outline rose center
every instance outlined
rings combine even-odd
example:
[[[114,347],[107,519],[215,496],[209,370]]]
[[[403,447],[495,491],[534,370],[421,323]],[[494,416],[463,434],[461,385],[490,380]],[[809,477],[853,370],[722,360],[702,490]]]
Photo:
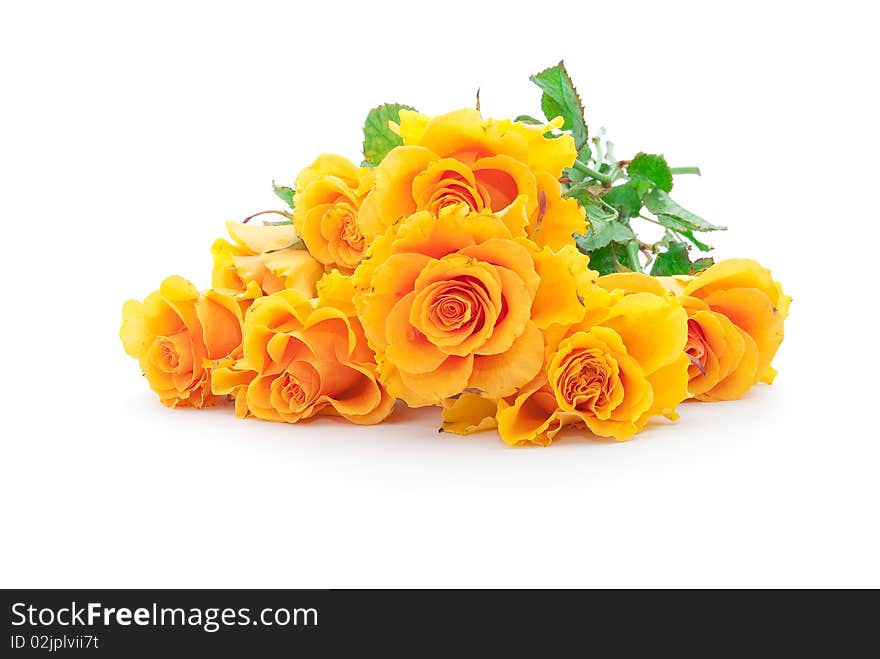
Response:
[[[449,333],[458,333],[465,328],[470,334],[482,327],[485,319],[484,306],[481,302],[481,297],[472,282],[464,281],[452,284],[439,290],[429,303],[429,311],[428,316],[433,329],[442,334]]]
[[[149,350],[149,360],[153,367],[162,372],[169,374],[177,374],[187,371],[192,365],[188,334],[182,332],[171,336],[158,336]]]
[[[436,184],[420,202],[420,208],[428,210],[437,216],[443,209],[453,206],[464,205],[474,212],[481,212],[489,208],[490,201],[486,192],[474,186],[463,176],[459,172],[445,171]]]
[[[289,416],[296,420],[313,414],[323,391],[319,372],[311,362],[294,358],[287,365],[285,369],[276,375],[266,377],[270,382],[269,400],[272,407],[285,418]]]
[[[439,297],[435,303],[432,310],[435,323],[447,327],[459,327],[470,319],[473,301],[466,296],[459,294],[449,293]]]
[[[560,378],[562,383],[561,390],[564,397],[575,409],[594,412],[608,407],[610,403],[609,395],[614,383],[613,373],[606,356],[596,349],[577,351],[570,356]]]
[[[353,216],[349,212],[344,219],[341,234],[343,240],[353,247],[363,249],[364,245],[364,237],[360,231]]]
[[[298,405],[302,405],[307,399],[306,393],[300,384],[294,381],[289,379],[282,389],[282,394],[285,399]]]
[[[272,386],[281,402],[292,412],[299,412],[313,402],[314,394],[309,383],[300,379],[293,373],[286,371],[278,376]]]
[[[325,213],[325,221],[322,225],[322,233],[327,241],[335,260],[353,266],[359,262],[365,247],[365,239],[357,224],[356,217],[357,211],[348,200],[339,200]]]
[[[707,373],[705,365],[707,352],[707,348],[704,334],[699,324],[693,320],[688,320],[688,329],[687,342],[685,348],[685,352],[694,367],[703,374]]]
[[[173,345],[170,341],[165,340],[160,343],[160,356],[161,364],[166,367],[170,371],[174,370],[179,364],[179,357]]]

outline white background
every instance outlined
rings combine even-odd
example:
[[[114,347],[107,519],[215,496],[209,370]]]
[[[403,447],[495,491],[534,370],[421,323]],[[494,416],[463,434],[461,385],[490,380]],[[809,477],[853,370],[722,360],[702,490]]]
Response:
[[[98,3],[5,3],[0,11],[0,193],[3,283],[0,585],[121,587],[568,586],[878,586],[878,386],[876,256],[878,247],[877,24],[864,2],[613,3],[314,3]],[[759,387],[737,404],[686,404],[677,425],[660,424],[624,445],[569,438],[548,449],[509,449],[492,433],[466,438],[438,434],[436,410],[403,411],[387,424],[365,429],[327,420],[296,426],[236,420],[229,408],[177,412],[161,407],[117,339],[123,300],[148,294],[167,274],[178,273],[208,286],[211,242],[223,233],[223,221],[277,205],[269,182],[288,182],[322,150],[359,157],[361,121],[370,107],[384,101],[403,101],[431,114],[471,105],[480,86],[484,116],[538,114],[539,93],[527,76],[564,58],[581,91],[592,127],[606,126],[621,158],[638,150],[664,152],[672,165],[700,165],[704,177],[679,178],[673,197],[731,231],[713,237],[717,256],[751,256],[770,266],[794,299],[776,385]]]

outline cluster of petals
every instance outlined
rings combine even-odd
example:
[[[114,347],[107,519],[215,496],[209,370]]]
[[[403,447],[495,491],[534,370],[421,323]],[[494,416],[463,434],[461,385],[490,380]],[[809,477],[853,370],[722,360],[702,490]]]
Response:
[[[443,431],[465,434],[494,428],[508,445],[549,445],[567,427],[598,438],[629,439],[657,419],[676,420],[681,402],[741,399],[755,383],[774,381],[773,359],[781,343],[790,301],[766,268],[749,259],[724,260],[693,276],[657,277],[631,272],[598,276],[571,237],[588,229],[583,207],[563,195],[559,179],[577,157],[572,136],[559,132],[561,118],[543,125],[483,119],[476,110],[461,110],[434,117],[403,109],[392,127],[401,142],[375,167],[357,166],[340,155],[323,154],[297,175],[290,223],[227,223],[228,238],[214,241],[211,288],[201,291],[180,276],[171,276],[142,301],[130,300],[123,307],[122,343],[162,402],[171,407],[205,407],[225,398],[233,401],[237,416],[292,423],[328,415],[362,425],[385,421],[398,400],[411,407],[440,406]]]
[[[213,393],[233,396],[238,416],[252,416],[266,420],[293,423],[319,415],[340,416],[354,423],[371,424],[384,420],[392,410],[394,400],[378,383],[374,358],[356,318],[332,302],[336,287],[346,288],[346,284],[337,273],[323,282],[320,297],[313,301],[296,290],[285,290],[256,300],[244,320],[241,358],[224,360],[212,370]]]

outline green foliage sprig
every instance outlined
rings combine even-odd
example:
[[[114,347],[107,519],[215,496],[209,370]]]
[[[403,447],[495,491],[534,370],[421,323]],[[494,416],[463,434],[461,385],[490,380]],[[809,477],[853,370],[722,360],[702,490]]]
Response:
[[[691,258],[691,249],[708,253],[712,248],[694,235],[724,229],[685,209],[669,196],[676,176],[701,173],[697,167],[670,167],[662,154],[639,153],[630,160],[615,159],[613,144],[605,139],[603,130],[589,137],[582,101],[564,65],[560,63],[529,78],[542,90],[541,107],[548,122],[560,115],[565,120],[561,130],[572,133],[578,153],[572,167],[564,171],[562,181],[565,197],[576,199],[584,208],[590,225],[586,235],[574,234],[575,242],[580,251],[591,256],[591,267],[603,274],[625,271],[642,272],[649,268],[652,275],[692,274],[711,265],[711,257]],[[640,241],[632,220],[649,222],[664,228],[663,238],[652,243]],[[526,123],[540,123],[528,115],[522,115],[516,119]]]

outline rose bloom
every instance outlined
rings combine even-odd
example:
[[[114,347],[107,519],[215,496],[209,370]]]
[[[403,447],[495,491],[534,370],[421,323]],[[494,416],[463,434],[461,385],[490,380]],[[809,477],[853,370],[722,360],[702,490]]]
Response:
[[[316,282],[324,274],[324,268],[305,250],[297,247],[302,245],[292,224],[262,226],[227,221],[226,227],[233,243],[219,238],[212,247],[213,262],[212,283],[213,288],[245,292],[249,284],[254,283],[267,295],[285,289],[296,289],[308,296],[314,296]]]
[[[339,416],[357,424],[375,424],[385,419],[393,408],[394,400],[377,381],[375,360],[356,318],[329,304],[328,300],[351,298],[351,284],[341,277],[331,279],[322,287],[326,297],[312,300],[293,290],[282,291],[257,300],[246,315],[243,332],[242,358],[217,366],[212,375],[213,394],[229,394],[235,399],[237,416],[252,415],[260,419],[293,423],[319,415]]]
[[[426,211],[414,214],[374,241],[369,256],[354,273],[355,305],[366,334],[377,355],[381,377],[393,396],[401,398],[414,407],[442,403],[446,398],[468,392],[492,399],[511,394],[534,377],[542,365],[544,344],[541,329],[583,316],[583,299],[597,274],[588,269],[588,258],[569,245],[557,251],[541,249],[525,238],[514,238],[508,227],[510,213],[524,211],[518,205],[499,215],[473,214],[467,206],[459,205],[442,210],[438,218]]]
[[[373,182],[373,172],[371,168],[359,168],[342,156],[325,154],[318,157],[312,165],[302,170],[296,179],[294,205],[294,225],[297,232],[302,238],[312,256],[327,267],[335,267],[350,273],[362,259],[368,246],[361,228],[359,214],[362,201]]]
[[[405,143],[391,150],[375,170],[375,185],[365,199],[360,212],[361,227],[369,237],[379,235],[398,220],[419,211],[429,211],[437,215],[443,208],[464,203],[473,213],[498,213],[518,202],[525,206],[525,222],[511,228],[515,236],[528,235],[541,246],[548,245],[555,249],[571,243],[572,232],[584,233],[586,229],[584,211],[574,199],[562,199],[559,179],[564,168],[571,166],[576,156],[573,138],[566,134],[551,138],[543,136],[547,131],[562,125],[561,117],[549,124],[533,126],[507,120],[484,120],[476,110],[464,109],[432,118],[412,111],[400,110],[400,125],[392,124]]]
[[[139,360],[142,371],[150,386],[159,396],[161,402],[170,407],[203,407],[213,404],[216,399],[211,393],[209,375],[211,364],[236,352],[241,344],[241,329],[244,312],[251,303],[253,294],[237,294],[229,291],[209,290],[201,295],[191,283],[179,276],[172,276],[163,281],[159,290],[151,294],[142,302],[131,300],[125,302],[120,336],[127,354]]]

